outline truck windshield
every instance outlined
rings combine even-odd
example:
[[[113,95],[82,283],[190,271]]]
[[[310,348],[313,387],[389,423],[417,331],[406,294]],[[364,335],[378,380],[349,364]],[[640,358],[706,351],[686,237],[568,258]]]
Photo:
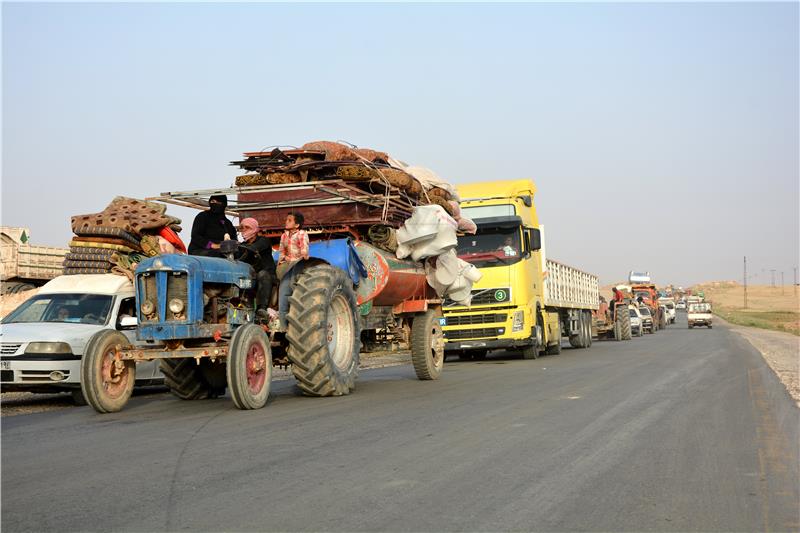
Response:
[[[508,265],[518,262],[522,256],[522,251],[520,239],[520,231],[518,227],[512,228],[488,228],[484,230],[479,228],[477,234],[458,237],[458,257],[474,265],[479,268],[491,266]]]
[[[3,319],[1,323],[48,322],[76,323],[89,324],[103,324],[107,322],[112,305],[113,296],[107,295],[85,294],[66,294],[40,294],[33,297],[23,303],[11,313]]]

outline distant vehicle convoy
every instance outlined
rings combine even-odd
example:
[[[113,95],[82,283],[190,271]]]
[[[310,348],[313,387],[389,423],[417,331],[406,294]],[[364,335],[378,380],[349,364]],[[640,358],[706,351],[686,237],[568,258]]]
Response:
[[[134,342],[137,323],[133,285],[126,277],[109,274],[59,276],[45,284],[37,294],[24,302],[1,321],[2,340],[0,360],[2,389],[6,391],[21,391],[46,393],[69,392],[77,404],[84,404],[81,390],[81,360],[94,335],[106,329],[116,331],[130,342]],[[154,362],[143,362],[137,367],[136,380],[138,385],[163,383],[163,376]]]

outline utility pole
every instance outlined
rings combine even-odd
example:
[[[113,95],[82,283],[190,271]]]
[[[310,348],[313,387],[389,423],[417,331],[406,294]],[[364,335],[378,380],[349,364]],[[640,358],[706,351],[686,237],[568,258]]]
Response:
[[[794,286],[794,291],[795,297],[797,294],[797,288],[798,284],[797,277],[797,267],[795,267],[793,268],[794,276],[794,281],[793,288]]]
[[[743,275],[744,297],[744,309],[747,309],[747,267],[746,256],[744,256],[744,271]]]
[[[770,270],[771,274],[771,287],[774,288],[775,286],[775,274],[776,270],[774,269],[772,269]]]
[[[785,272],[781,271],[781,294],[783,295],[785,294],[784,290],[784,273]]]

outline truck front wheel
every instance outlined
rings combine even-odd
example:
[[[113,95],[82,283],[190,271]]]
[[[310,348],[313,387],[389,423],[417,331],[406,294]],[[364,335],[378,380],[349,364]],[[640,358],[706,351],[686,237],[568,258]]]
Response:
[[[439,319],[439,314],[433,309],[429,309],[424,313],[416,314],[412,323],[411,338],[411,358],[418,380],[435,380],[439,378],[442,372],[444,360],[444,338]]]
[[[113,330],[102,330],[93,336],[89,341],[81,361],[81,388],[85,399],[97,412],[104,413],[117,412],[123,408],[131,396],[135,380],[135,363],[131,360],[115,360],[116,347],[129,344],[127,338],[120,332]]]
[[[337,396],[349,394],[355,387],[359,361],[360,339],[360,320],[352,283],[343,270],[325,264],[305,268],[297,277],[293,293],[289,300],[287,339],[289,343],[288,356],[293,364],[292,369],[298,385],[303,393],[310,396]]]
[[[266,404],[269,395],[272,373],[272,359],[269,341],[261,327],[254,324],[246,324],[238,328],[232,336],[227,361],[227,381],[231,396],[237,408],[244,410],[259,409]]]

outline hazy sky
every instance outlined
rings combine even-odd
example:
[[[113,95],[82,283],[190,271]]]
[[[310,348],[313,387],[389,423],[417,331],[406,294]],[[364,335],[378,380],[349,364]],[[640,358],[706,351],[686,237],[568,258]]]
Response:
[[[65,246],[70,238],[69,216],[100,211],[116,194],[143,198],[159,192],[229,186],[237,172],[226,164],[244,151],[322,139],[341,140],[386,151],[412,164],[429,167],[454,183],[532,177],[538,188],[536,203],[551,257],[599,275],[604,283],[624,279],[629,269],[650,270],[658,282],[682,284],[719,279],[741,279],[742,258],[746,253],[754,284],[769,282],[770,269],[784,270],[788,283],[798,262],[800,214],[798,4],[512,4],[508,5],[328,4],[4,4],[2,8],[3,62],[2,225],[30,226],[35,243]],[[194,212],[186,210],[183,215],[186,242]]]

